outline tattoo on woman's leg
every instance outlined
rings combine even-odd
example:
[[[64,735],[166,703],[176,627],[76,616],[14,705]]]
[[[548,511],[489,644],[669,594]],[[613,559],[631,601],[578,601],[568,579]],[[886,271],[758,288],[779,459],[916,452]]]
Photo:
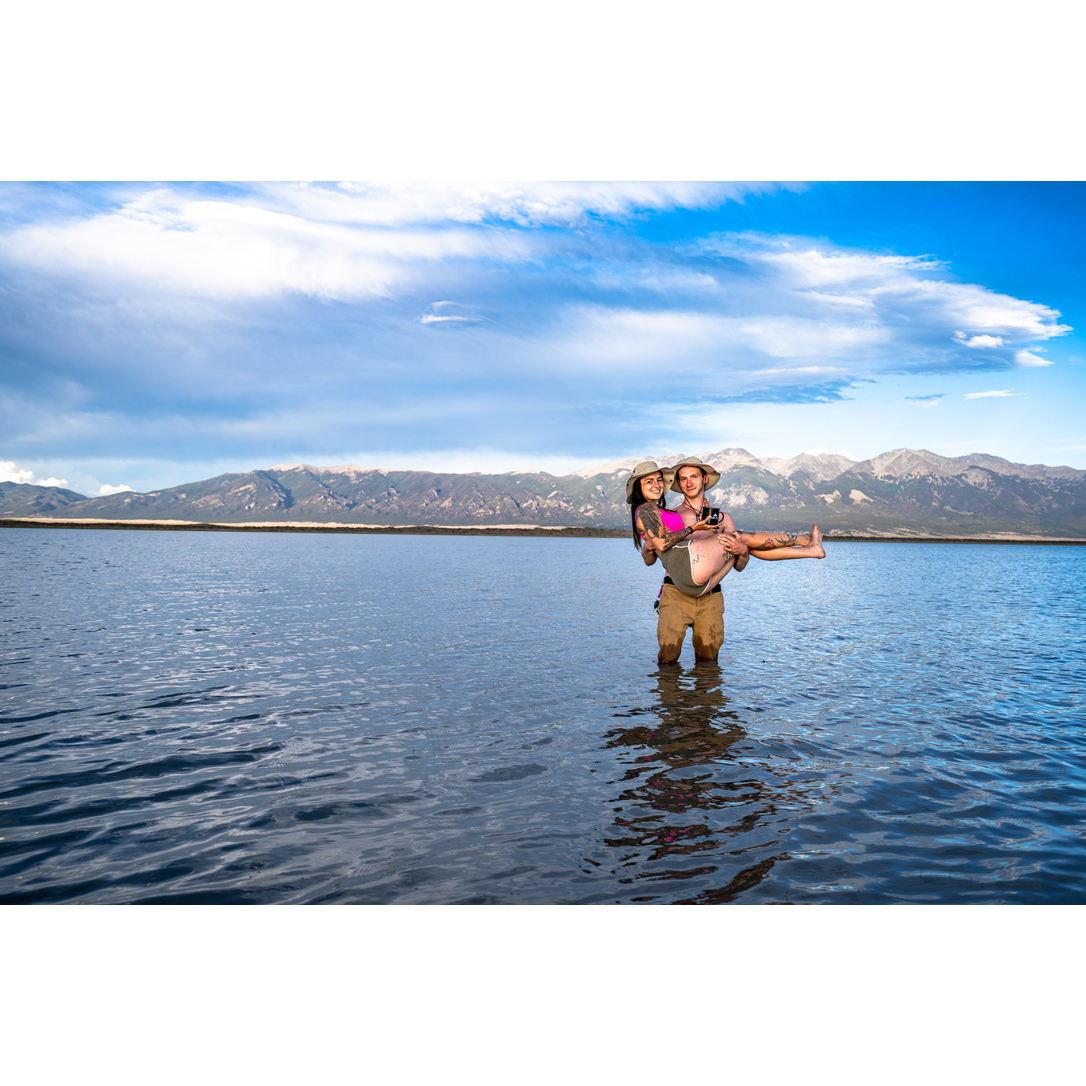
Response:
[[[767,549],[771,547],[786,547],[803,545],[799,541],[799,534],[794,532],[789,532],[776,535],[770,535],[765,546],[760,549]]]

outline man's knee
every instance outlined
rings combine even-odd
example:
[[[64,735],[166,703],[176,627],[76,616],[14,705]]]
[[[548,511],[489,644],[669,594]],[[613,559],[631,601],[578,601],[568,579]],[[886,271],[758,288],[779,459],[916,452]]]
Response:
[[[716,660],[723,643],[723,637],[701,636],[695,633],[693,644],[695,656],[697,660]]]
[[[681,625],[673,626],[669,629],[661,622],[658,632],[659,651],[657,660],[661,664],[673,664],[679,661],[685,637],[686,627]]]
[[[682,639],[676,643],[661,643],[658,655],[658,663],[661,665],[669,665],[676,664],[680,658],[682,646]]]
[[[723,601],[721,595],[717,595],[711,604],[708,600],[695,622],[693,632],[694,653],[698,660],[716,660],[723,644],[725,631],[724,626]]]
[[[660,602],[658,624],[658,638],[659,646],[658,663],[663,664],[672,664],[677,662],[680,656],[687,629],[692,625],[693,615],[689,613],[690,608],[684,599],[675,599],[674,590],[668,591],[670,586],[666,586]]]

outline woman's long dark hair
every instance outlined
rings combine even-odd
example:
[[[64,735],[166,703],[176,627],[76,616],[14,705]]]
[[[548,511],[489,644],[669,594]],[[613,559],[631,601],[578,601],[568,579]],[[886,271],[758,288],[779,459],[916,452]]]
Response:
[[[642,477],[635,482],[628,503],[630,507],[631,524],[634,547],[641,550],[641,540],[636,523],[636,512],[639,507],[647,502],[642,490]],[[657,502],[658,508],[666,508],[663,494]]]

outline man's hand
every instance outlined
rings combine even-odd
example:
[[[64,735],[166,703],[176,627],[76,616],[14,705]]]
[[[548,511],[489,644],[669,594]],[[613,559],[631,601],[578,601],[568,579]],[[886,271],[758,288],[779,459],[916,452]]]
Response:
[[[736,532],[722,532],[718,536],[722,547],[726,552],[734,555],[738,558],[749,554],[749,549]]]
[[[731,515],[725,512],[721,514],[720,534],[727,535],[734,535],[738,541],[738,530]],[[737,572],[741,572],[749,562],[749,549],[745,544],[741,544],[742,549],[741,553],[731,552],[736,554],[733,568]]]

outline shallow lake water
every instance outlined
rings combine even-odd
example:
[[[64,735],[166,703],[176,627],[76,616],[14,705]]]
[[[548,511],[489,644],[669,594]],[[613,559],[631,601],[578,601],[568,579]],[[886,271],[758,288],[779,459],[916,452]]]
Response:
[[[349,903],[1045,903],[1086,901],[1086,732],[1084,728],[1086,548],[1049,546],[832,543],[825,562],[759,563],[726,578],[727,638],[718,666],[694,664],[688,640],[680,668],[657,669],[653,602],[660,579],[623,540],[0,529],[0,902]]]

